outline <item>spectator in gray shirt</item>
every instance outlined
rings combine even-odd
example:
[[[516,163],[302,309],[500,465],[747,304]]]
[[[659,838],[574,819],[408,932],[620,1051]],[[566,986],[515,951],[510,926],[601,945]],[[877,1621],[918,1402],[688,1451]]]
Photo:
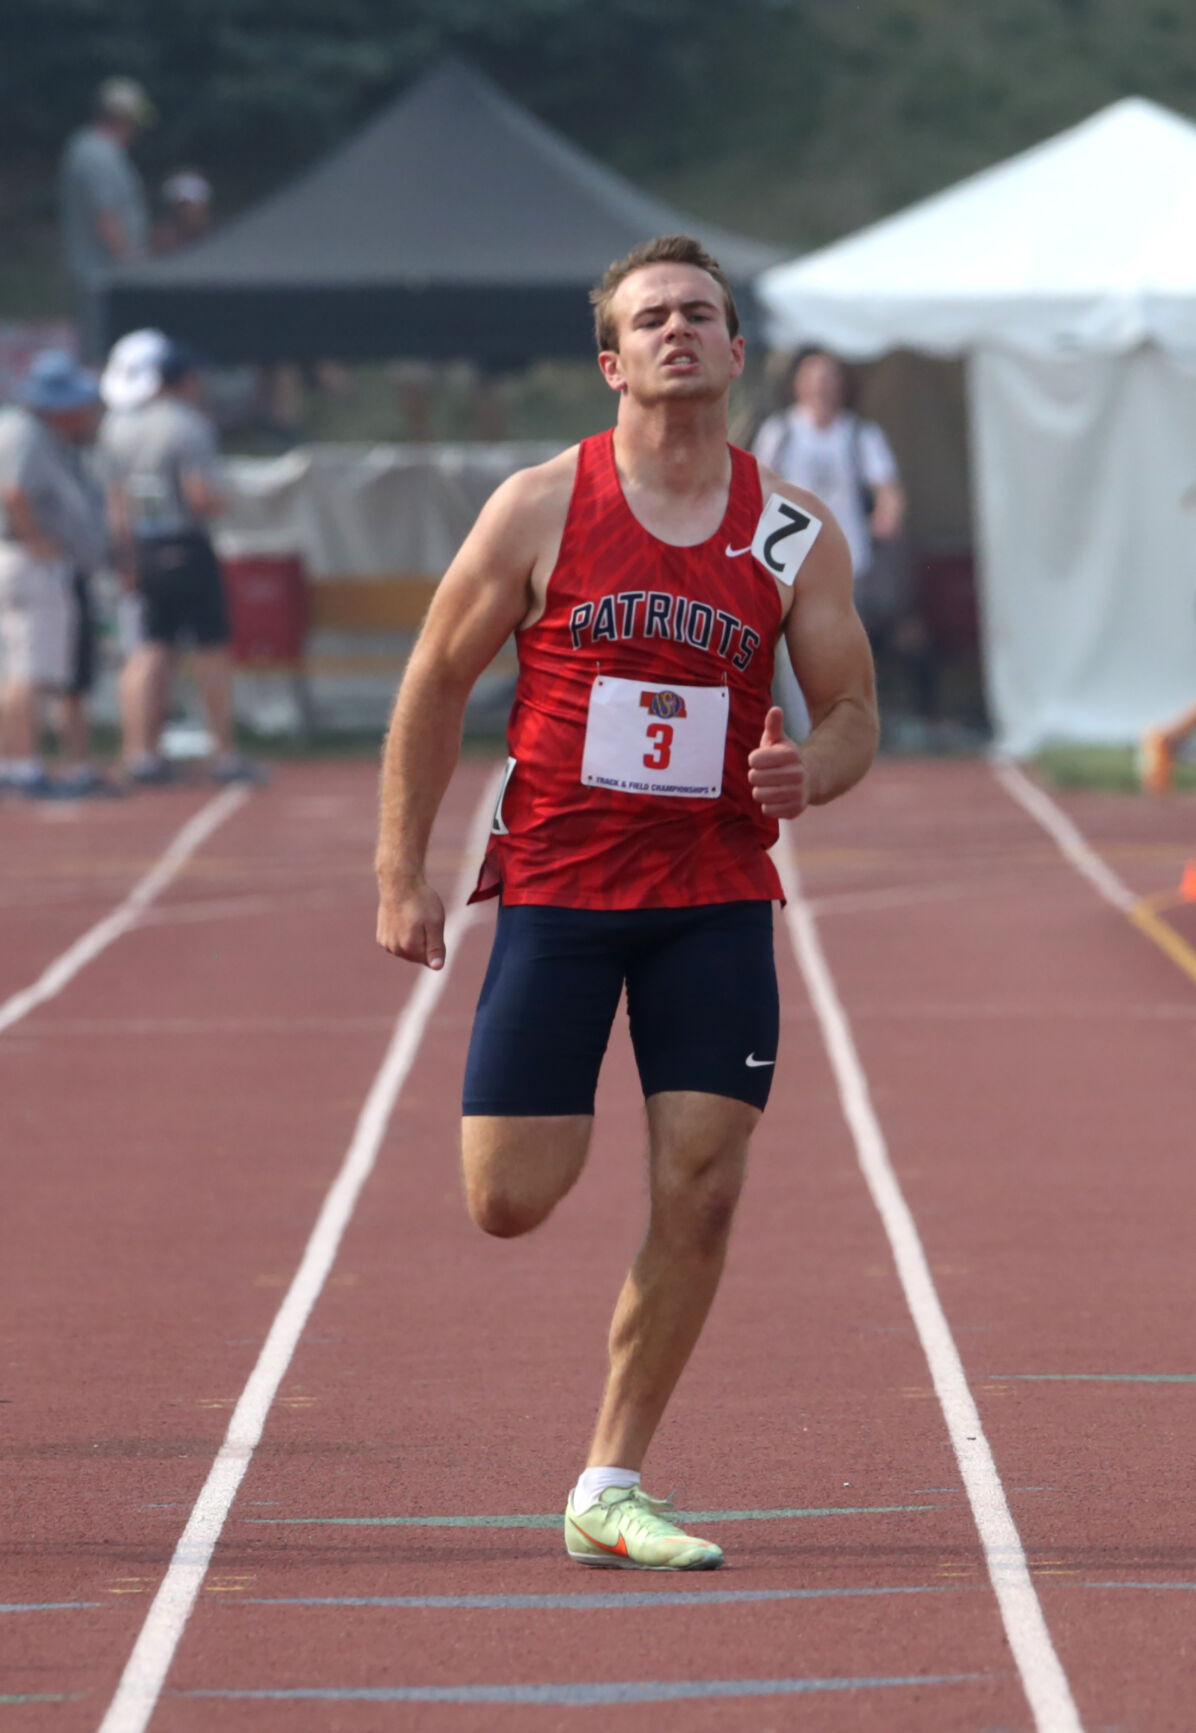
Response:
[[[51,783],[39,754],[42,700],[45,693],[68,695],[73,688],[78,624],[73,588],[75,573],[90,571],[104,559],[107,539],[102,498],[85,472],[79,448],[94,432],[98,394],[94,379],[62,351],[46,351],[36,357],[18,403],[0,410],[0,638],[4,652],[4,677],[0,692],[0,750],[3,785],[30,796],[91,790]]]
[[[106,276],[116,268],[146,256],[149,247],[150,217],[144,185],[128,151],[139,131],[154,121],[154,110],[141,86],[131,79],[117,78],[106,80],[97,93],[93,123],[76,131],[68,140],[61,160],[59,193],[64,255],[77,294],[82,350],[87,361],[98,361],[101,347],[100,296]]]
[[[142,606],[142,639],[128,659],[121,685],[126,771],[132,782],[162,781],[168,768],[158,752],[166,683],[181,650],[188,649],[214,747],[212,774],[222,782],[254,777],[253,771],[233,749],[228,619],[219,564],[207,527],[223,506],[216,427],[197,405],[202,386],[194,360],[181,346],[166,345],[155,364],[160,387],[142,406],[109,413],[101,428],[99,445],[102,469],[108,487],[110,517]]]

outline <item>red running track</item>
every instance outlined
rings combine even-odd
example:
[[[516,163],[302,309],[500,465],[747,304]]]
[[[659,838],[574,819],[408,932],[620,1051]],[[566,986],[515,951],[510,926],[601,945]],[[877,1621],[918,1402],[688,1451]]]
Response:
[[[533,1730],[592,1725],[879,1733],[1018,1733],[1033,1727],[929,1373],[845,1124],[817,1022],[779,921],[785,1040],[722,1295],[652,1455],[649,1484],[706,1513],[729,1566],[698,1578],[587,1572],[569,1563],[550,1527],[581,1459],[602,1374],[605,1323],[644,1217],[641,1114],[628,1045],[620,1030],[603,1079],[594,1154],[582,1182],[543,1231],[517,1244],[485,1241],[464,1219],[455,1167],[454,1124],[463,1050],[488,942],[489,916],[464,939],[362,1196],[223,1530],[152,1719],[153,1729]],[[1085,1733],[1188,1733],[1196,1566],[1192,1511],[1192,1091],[1196,988],[1082,880],[980,764],[883,764],[851,798],[800,823],[801,868],[902,1187],[910,1203]],[[0,1041],[4,1153],[2,1365],[6,1558],[0,1592],[0,1730],[98,1728],[343,1154],[413,975],[372,947],[373,769],[325,764],[287,770],[221,827],[145,919]],[[0,891],[4,994],[19,989],[123,895],[202,798],[184,794],[81,809],[71,821],[6,807]],[[1192,804],[1081,798],[1066,808],[1135,893],[1165,892],[1196,845]],[[451,885],[488,766],[468,764],[455,782],[436,838],[436,875]]]

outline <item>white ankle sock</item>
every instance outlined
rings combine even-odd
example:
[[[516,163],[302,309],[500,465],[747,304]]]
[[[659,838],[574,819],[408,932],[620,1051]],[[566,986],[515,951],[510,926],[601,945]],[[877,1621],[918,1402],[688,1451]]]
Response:
[[[580,1514],[598,1502],[603,1491],[610,1487],[629,1488],[638,1484],[640,1479],[640,1472],[618,1467],[596,1467],[584,1469],[571,1495],[574,1512]]]

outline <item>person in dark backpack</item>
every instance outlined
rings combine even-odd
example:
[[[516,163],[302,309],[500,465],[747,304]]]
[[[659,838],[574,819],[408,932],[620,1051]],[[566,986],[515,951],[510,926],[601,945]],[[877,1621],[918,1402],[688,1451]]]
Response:
[[[880,547],[895,542],[903,531],[905,499],[893,453],[882,430],[847,407],[843,368],[836,358],[820,350],[808,350],[798,357],[793,370],[793,404],[764,421],[753,444],[754,455],[777,473],[817,494],[829,505],[847,537],[855,578],[857,607],[868,625],[869,579]],[[883,612],[879,596],[873,612]]]
[[[914,710],[927,721],[937,713],[937,672],[924,625],[908,596],[901,540],[907,503],[894,456],[881,427],[860,417],[849,405],[843,366],[834,356],[819,348],[799,354],[792,367],[792,405],[764,420],[753,443],[754,455],[784,478],[815,493],[828,504],[843,529],[852,555],[855,605],[866,628],[881,677],[887,669],[897,675]],[[788,714],[796,701],[781,672],[779,694]]]

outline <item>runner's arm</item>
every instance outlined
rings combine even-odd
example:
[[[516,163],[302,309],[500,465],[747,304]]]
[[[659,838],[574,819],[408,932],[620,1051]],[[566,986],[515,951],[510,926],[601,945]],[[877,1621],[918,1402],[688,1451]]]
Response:
[[[497,489],[437,589],[396,698],[382,763],[379,836],[376,863],[379,888],[378,943],[393,954],[437,968],[443,965],[443,905],[425,878],[425,856],[433,822],[458,758],[466,703],[476,680],[529,610],[530,580],[540,543],[544,514],[543,489],[532,472],[522,472]]]
[[[843,531],[825,505],[805,491],[787,484],[782,491],[822,519],[823,528],[798,573],[785,626],[785,637],[793,668],[809,709],[813,729],[799,749],[808,778],[807,801],[821,805],[843,794],[864,776],[875,755],[879,731],[872,657],[868,639],[854,605],[851,555]]]
[[[761,466],[761,480],[765,498],[775,491],[818,518],[822,527],[786,596],[785,637],[794,672],[803,690],[813,727],[801,746],[785,737],[780,707],[770,709],[759,747],[749,755],[749,779],[755,797],[767,817],[796,818],[808,804],[824,804],[845,792],[865,774],[875,753],[878,733],[872,660],[867,638],[854,606],[851,555],[840,526],[820,499]]]

